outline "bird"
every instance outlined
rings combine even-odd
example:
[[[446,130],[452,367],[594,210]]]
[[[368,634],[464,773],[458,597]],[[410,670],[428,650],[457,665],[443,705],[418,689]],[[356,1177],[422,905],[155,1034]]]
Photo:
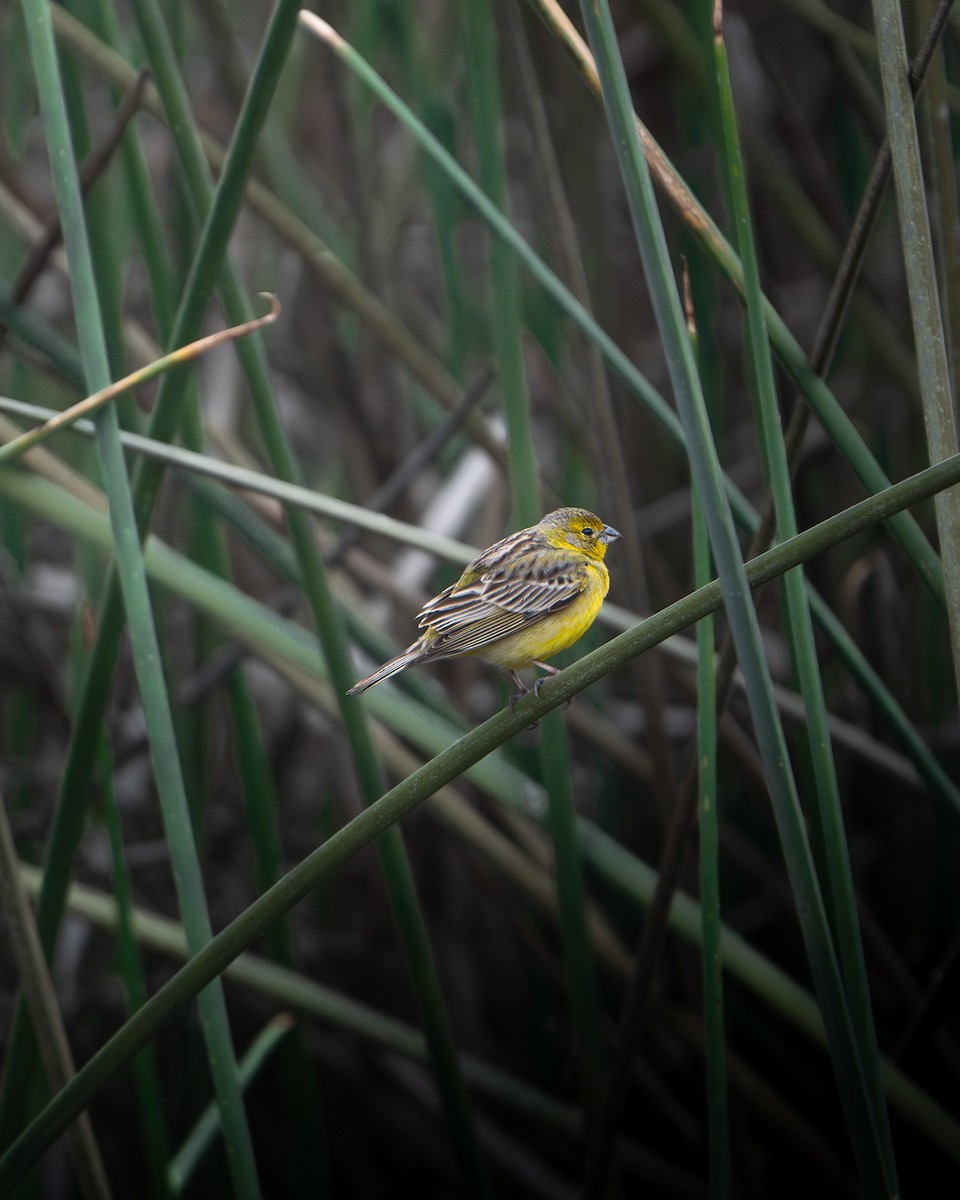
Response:
[[[573,645],[592,624],[609,589],[609,574],[604,562],[607,546],[623,535],[584,508],[562,507],[544,516],[538,524],[512,533],[483,551],[469,563],[458,580],[424,605],[416,618],[422,634],[407,649],[349,688],[351,697],[412,666],[467,655],[509,673],[517,689],[510,699],[511,706],[529,690],[517,671],[535,665],[553,676],[559,671],[544,661]],[[544,679],[538,677],[534,689],[537,694]]]

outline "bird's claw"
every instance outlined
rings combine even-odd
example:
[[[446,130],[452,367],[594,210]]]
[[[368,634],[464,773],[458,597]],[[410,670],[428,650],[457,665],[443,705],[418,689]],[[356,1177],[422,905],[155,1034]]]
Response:
[[[533,685],[533,690],[538,700],[540,699],[540,689],[557,672],[554,670],[551,675],[538,678]],[[568,697],[563,704],[563,709],[569,708],[573,701],[573,697]]]
[[[511,712],[512,712],[517,702],[530,693],[528,688],[524,688],[513,693],[508,697],[508,702]],[[529,730],[534,730],[540,725],[539,719],[526,727]]]
[[[516,672],[510,672],[513,680],[517,687],[516,691],[509,696],[508,701],[511,712],[519,700],[529,694],[530,690]],[[538,701],[540,700],[540,689],[547,680],[558,673],[557,668],[551,668],[546,663],[534,663],[548,672],[546,676],[536,679],[532,689]],[[534,730],[540,725],[540,720],[538,719],[526,728]],[[572,702],[572,696],[564,702],[563,708],[567,708]]]
[[[525,696],[529,694],[530,690],[521,678],[515,671],[511,671],[510,673],[517,690],[510,695],[508,699],[509,706],[512,712],[517,702]],[[530,731],[536,729],[540,724],[539,719],[527,727]],[[534,690],[536,694],[537,689],[535,684]]]

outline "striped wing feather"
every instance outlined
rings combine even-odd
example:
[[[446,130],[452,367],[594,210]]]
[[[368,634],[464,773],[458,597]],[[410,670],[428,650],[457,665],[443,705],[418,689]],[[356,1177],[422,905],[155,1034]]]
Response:
[[[585,588],[587,581],[584,566],[568,561],[538,569],[535,565],[536,553],[507,565],[488,566],[478,560],[470,566],[458,582],[425,605],[417,619],[429,642],[428,656],[432,658],[474,652],[522,629],[570,604]]]

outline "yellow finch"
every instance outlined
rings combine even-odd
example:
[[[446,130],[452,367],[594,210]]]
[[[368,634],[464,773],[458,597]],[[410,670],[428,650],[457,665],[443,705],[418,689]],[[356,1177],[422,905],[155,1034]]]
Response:
[[[469,654],[510,673],[521,695],[528,690],[516,671],[534,664],[554,675],[558,671],[542,661],[571,646],[591,626],[609,589],[609,575],[603,561],[607,545],[622,535],[585,509],[566,507],[548,514],[536,525],[514,533],[485,550],[468,565],[458,580],[421,608],[417,622],[423,633],[409,648],[349,689],[352,696],[413,665]]]

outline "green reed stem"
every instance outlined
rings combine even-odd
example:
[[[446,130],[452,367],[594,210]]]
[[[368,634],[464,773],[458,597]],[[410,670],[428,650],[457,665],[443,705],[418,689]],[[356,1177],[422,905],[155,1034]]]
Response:
[[[580,6],[602,85],[606,110],[619,160],[649,289],[687,443],[693,477],[704,511],[731,629],[746,687],[755,731],[800,918],[810,964],[836,1064],[837,1081],[861,1170],[877,1187],[884,1178],[881,1140],[864,1082],[863,1069],[801,811],[755,612],[748,596],[748,586],[707,416],[654,193],[649,166],[642,150],[608,5],[586,1]],[[621,1051],[612,1068],[604,1099],[603,1116],[591,1150],[587,1195],[598,1199],[605,1194],[611,1160],[610,1151],[627,1093],[632,1045],[632,1013],[624,1013]]]
[[[187,932],[194,950],[202,949],[212,934],[188,811],[135,516],[133,500],[120,443],[117,413],[109,405],[96,419],[101,468],[109,501],[120,586],[130,628],[135,671],[139,682],[157,786]],[[69,262],[78,333],[88,390],[95,392],[111,381],[76,163],[73,154],[48,5],[42,0],[31,0],[25,11],[46,136],[52,161],[58,164],[54,180]],[[236,1194],[254,1200],[259,1196],[255,1161],[240,1092],[222,989],[215,983],[198,998],[213,1081],[223,1121],[228,1158]],[[64,889],[70,864],[63,862],[48,867],[60,871],[59,888]]]

